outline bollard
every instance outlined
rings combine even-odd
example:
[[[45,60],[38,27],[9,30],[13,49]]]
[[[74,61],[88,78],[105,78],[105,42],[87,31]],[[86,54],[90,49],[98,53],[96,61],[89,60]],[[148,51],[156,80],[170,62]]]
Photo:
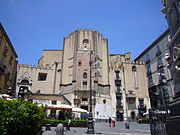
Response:
[[[51,130],[50,126],[52,126],[50,124],[46,124],[46,131],[49,130],[50,131]]]
[[[130,122],[125,122],[125,126],[127,130],[128,129],[130,128],[129,123]]]
[[[56,135],[64,135],[64,128],[62,124],[58,124],[56,130]]]

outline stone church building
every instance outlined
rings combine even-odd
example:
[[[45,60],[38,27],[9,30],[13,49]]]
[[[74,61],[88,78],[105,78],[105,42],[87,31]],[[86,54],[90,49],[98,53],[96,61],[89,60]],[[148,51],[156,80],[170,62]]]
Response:
[[[90,111],[90,94],[92,99],[92,111],[96,120],[104,120],[111,116],[117,118],[117,120],[129,119],[134,120],[138,115],[142,115],[150,106],[145,65],[144,63],[134,63],[131,59],[131,54],[127,53],[122,55],[118,54],[109,54],[108,49],[108,39],[103,37],[101,34],[94,30],[80,29],[69,34],[64,40],[63,50],[43,50],[43,56],[39,59],[37,67],[35,66],[19,64],[17,70],[17,81],[16,90],[17,96],[22,96],[28,99],[47,104],[69,104],[69,105],[85,109]]]

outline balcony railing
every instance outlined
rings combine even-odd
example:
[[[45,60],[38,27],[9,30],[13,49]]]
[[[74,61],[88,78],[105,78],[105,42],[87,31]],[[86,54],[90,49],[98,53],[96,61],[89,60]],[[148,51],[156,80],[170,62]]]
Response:
[[[0,71],[3,72],[5,72],[6,66],[7,65],[1,65],[0,67]]]
[[[120,82],[121,78],[119,77],[115,77],[115,80],[119,80]]]
[[[116,105],[118,107],[122,107],[123,106],[122,102],[117,102]]]
[[[80,102],[80,98],[75,98],[74,101],[75,104],[80,104],[81,100]]]
[[[160,64],[156,66],[158,67],[156,68],[160,69],[164,67],[164,65],[162,64]]]
[[[122,93],[122,90],[120,89],[115,91],[117,92],[115,93]]]
[[[146,64],[150,63],[150,59],[147,59],[146,62]]]
[[[147,71],[147,75],[150,75],[151,73],[151,71]]]
[[[139,104],[138,108],[145,108],[147,106],[144,104]]]
[[[157,56],[161,55],[161,51],[157,51],[159,52],[156,52],[156,56]]]

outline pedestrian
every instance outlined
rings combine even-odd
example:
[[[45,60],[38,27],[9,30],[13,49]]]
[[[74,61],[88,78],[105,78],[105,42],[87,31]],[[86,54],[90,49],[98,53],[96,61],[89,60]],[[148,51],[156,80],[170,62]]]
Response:
[[[66,129],[70,131],[70,127],[71,121],[70,118],[67,123],[67,128]]]
[[[113,116],[111,121],[112,127],[115,127],[115,118]]]
[[[109,124],[109,127],[111,127],[111,122],[112,120],[110,116],[108,120]]]

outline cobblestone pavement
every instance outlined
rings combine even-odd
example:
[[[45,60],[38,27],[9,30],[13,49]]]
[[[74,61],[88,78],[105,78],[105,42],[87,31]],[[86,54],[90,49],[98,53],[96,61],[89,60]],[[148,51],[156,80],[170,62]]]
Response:
[[[98,135],[98,134],[105,135],[150,135],[150,128],[149,124],[139,124],[135,122],[130,122],[130,129],[126,129],[124,125],[124,122],[116,122],[116,126],[113,128],[108,126],[108,123],[96,123],[95,128],[95,133]],[[65,135],[86,135],[87,128],[72,128],[72,126],[70,131],[66,131],[65,129],[64,134]],[[56,131],[54,130],[57,129],[53,127],[52,126],[51,131],[46,131],[42,134],[45,135],[56,135]],[[45,129],[44,127],[43,130]]]

